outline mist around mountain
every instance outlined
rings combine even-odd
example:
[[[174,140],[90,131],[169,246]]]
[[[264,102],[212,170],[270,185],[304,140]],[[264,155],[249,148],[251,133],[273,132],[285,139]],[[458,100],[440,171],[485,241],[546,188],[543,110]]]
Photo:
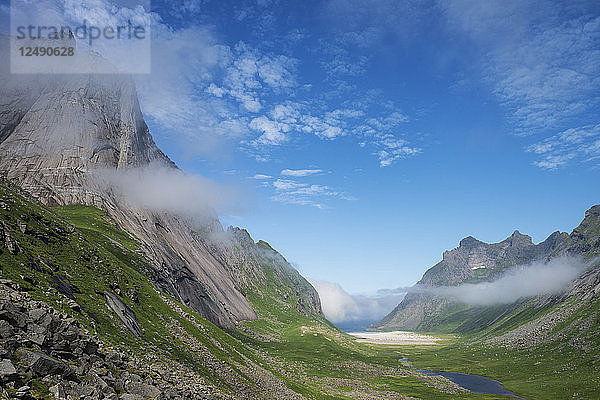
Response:
[[[570,234],[555,232],[544,241],[536,245],[530,237],[517,231],[501,242],[489,245],[470,236],[462,240],[457,248],[444,252],[442,261],[426,271],[420,281],[407,291],[407,295],[396,308],[379,322],[372,325],[371,329],[391,330],[395,329],[455,332],[465,332],[484,329],[496,322],[493,318],[482,323],[482,316],[490,312],[498,315],[510,313],[518,308],[528,304],[538,312],[572,300],[578,296],[586,295],[589,290],[596,294],[597,288],[582,288],[582,282],[589,280],[590,274],[597,276],[600,272],[600,239],[598,235],[600,206],[594,206],[586,212],[584,220]]]

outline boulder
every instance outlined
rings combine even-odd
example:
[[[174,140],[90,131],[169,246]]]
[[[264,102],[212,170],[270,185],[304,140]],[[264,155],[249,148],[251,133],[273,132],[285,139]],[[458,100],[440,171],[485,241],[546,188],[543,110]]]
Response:
[[[53,398],[57,400],[66,400],[67,396],[64,385],[61,383],[59,383],[49,388],[49,391]]]
[[[8,322],[4,320],[0,320],[0,338],[4,338],[3,339],[12,337],[15,333],[14,329],[12,327]]]
[[[11,302],[6,302],[0,305],[0,320],[5,320],[13,326],[23,329],[26,327],[26,318],[21,307],[19,307]]]
[[[96,342],[89,340],[91,341],[86,341],[82,343],[82,347],[85,354],[92,355],[96,354],[98,350],[99,346]]]
[[[154,399],[158,397],[161,393],[159,389],[154,386],[150,385],[140,382],[130,382],[125,385],[126,390],[131,393],[140,396],[144,398],[149,398]]]
[[[0,381],[5,382],[10,381],[18,377],[17,371],[16,369],[10,360],[6,359],[0,361]]]
[[[123,394],[118,398],[121,400],[143,400],[145,399],[141,396],[136,394]]]
[[[19,359],[29,366],[32,372],[35,376],[42,377],[49,375],[59,375],[68,380],[76,380],[76,375],[70,366],[54,358],[39,352],[21,349],[18,352]]]
[[[136,336],[139,337],[141,336],[141,329],[139,323],[135,314],[131,308],[129,307],[114,294],[110,292],[106,291],[104,293],[108,307],[116,314],[128,330]]]

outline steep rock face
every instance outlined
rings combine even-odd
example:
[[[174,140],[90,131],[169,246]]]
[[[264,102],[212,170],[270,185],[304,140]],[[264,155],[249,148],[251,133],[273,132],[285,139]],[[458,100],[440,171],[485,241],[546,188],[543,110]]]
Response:
[[[115,171],[157,164],[164,168],[177,168],[173,162],[156,147],[141,113],[134,84],[130,77],[115,75],[84,75],[68,76],[54,75],[21,77],[9,74],[5,63],[0,72],[0,175],[18,184],[47,205],[85,204],[102,208],[127,231],[139,239],[141,247],[155,269],[154,278],[157,284],[216,324],[231,329],[238,321],[256,319],[256,314],[242,292],[244,287],[261,279],[261,268],[253,255],[234,251],[224,244],[215,245],[214,241],[202,234],[186,220],[166,212],[156,212],[126,203],[108,188],[98,184],[92,172],[98,170]],[[209,216],[206,225],[213,229],[223,229],[215,216]],[[8,46],[7,38],[3,36],[0,46]]]
[[[600,205],[597,205],[586,211],[584,219],[579,226],[574,229],[567,240],[556,251],[556,255],[575,255],[582,256],[586,259],[590,260],[593,265],[598,263],[600,255]],[[574,281],[569,289],[564,296],[565,299],[572,297],[580,297],[587,300],[596,298],[600,296],[600,265],[597,265],[582,274],[579,278]]]
[[[500,243],[488,244],[480,241],[470,236],[460,241],[459,247],[449,251],[444,252],[442,261],[427,270],[415,287],[453,286],[463,283],[475,283],[483,281],[492,281],[498,278],[510,267],[547,259],[560,247],[565,243],[569,236],[565,233],[555,232],[543,242],[536,245],[532,242],[531,237],[516,231]],[[435,326],[448,310],[458,305],[450,299],[425,292],[421,293],[409,293],[397,307],[381,321],[372,326],[377,329],[395,329],[420,330],[429,329]]]
[[[261,240],[254,242],[249,233],[244,229],[233,227],[229,227],[226,233],[227,240],[224,246],[222,241],[216,242],[215,254],[220,254],[235,282],[237,287],[244,292],[263,287],[268,284],[275,285],[278,289],[280,297],[286,299],[292,295],[297,298],[296,311],[308,316],[322,313],[319,295],[310,283],[279,253],[265,241]]]

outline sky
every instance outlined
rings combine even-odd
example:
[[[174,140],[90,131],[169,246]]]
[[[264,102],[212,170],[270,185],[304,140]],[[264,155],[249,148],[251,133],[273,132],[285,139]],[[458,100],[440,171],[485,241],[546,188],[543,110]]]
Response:
[[[222,224],[246,227],[255,239],[266,240],[315,283],[332,284],[353,295],[374,295],[381,289],[409,286],[468,234],[487,242],[501,241],[517,229],[539,242],[556,230],[570,232],[582,219],[586,209],[600,202],[599,170],[600,164],[600,5],[599,1],[495,0],[369,1],[365,0],[295,1],[157,0],[132,12],[152,21],[151,73],[135,75],[141,107],[156,142],[182,169],[235,189],[242,199],[220,211]],[[104,15],[130,2],[56,0],[57,4],[73,19]],[[2,1],[0,7],[5,22],[9,3]]]

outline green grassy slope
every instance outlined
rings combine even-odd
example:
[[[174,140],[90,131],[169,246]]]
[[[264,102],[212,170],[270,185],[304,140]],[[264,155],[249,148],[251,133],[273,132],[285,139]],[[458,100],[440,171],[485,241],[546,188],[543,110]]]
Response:
[[[475,374],[493,377],[502,381],[505,387],[529,399],[567,399],[571,398],[600,399],[600,342],[598,329],[600,325],[600,304],[596,301],[584,305],[546,333],[549,340],[534,345],[513,343],[491,343],[484,339],[506,330],[500,328],[510,323],[510,317],[478,334],[461,337],[458,341],[433,349],[403,348],[407,356],[417,367]],[[517,326],[523,325],[520,320]]]
[[[242,323],[235,331],[225,332],[159,290],[151,283],[152,269],[138,250],[137,241],[99,210],[91,207],[77,206],[47,208],[32,200],[14,186],[0,181],[0,262],[2,278],[12,280],[34,297],[79,320],[84,328],[97,335],[106,343],[148,363],[158,363],[195,372],[219,397],[234,398],[278,399],[289,388],[311,399],[391,399],[408,397],[427,399],[493,399],[498,397],[464,393],[446,381],[422,376],[399,360],[403,355],[397,351],[384,351],[355,342],[318,314],[306,315],[298,311],[298,297],[303,283],[296,270],[280,268],[265,242],[260,244],[266,251],[262,263],[267,278],[260,287],[254,287],[248,296],[259,316],[259,320]],[[113,293],[135,313],[142,330],[139,337],[130,332],[107,306],[105,292]]]
[[[590,263],[589,269],[578,279],[564,295],[523,300],[510,306],[502,306],[457,310],[447,315],[439,327],[440,331],[461,333],[462,337],[455,343],[433,350],[415,349],[406,351],[417,366],[492,376],[503,381],[508,389],[519,393],[529,399],[562,399],[573,398],[600,399],[600,300],[598,296],[600,241],[600,206],[595,206],[586,212],[586,217],[554,254],[558,256],[566,254],[579,256]]]

